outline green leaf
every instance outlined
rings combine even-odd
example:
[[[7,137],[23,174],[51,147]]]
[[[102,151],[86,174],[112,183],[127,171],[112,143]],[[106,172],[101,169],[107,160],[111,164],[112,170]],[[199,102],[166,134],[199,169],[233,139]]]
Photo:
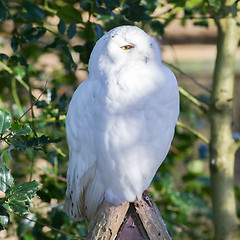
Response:
[[[118,7],[119,7],[120,3],[119,0],[103,0],[103,1],[108,9],[112,10]]]
[[[14,68],[14,70],[15,74],[21,78],[23,78],[25,76],[26,72],[25,73],[25,68],[21,66],[18,66]]]
[[[8,55],[1,53],[0,54],[0,60],[7,60],[9,58]]]
[[[221,1],[217,0],[209,0],[209,4],[210,6],[215,8],[215,10],[219,10],[221,6]]]
[[[7,11],[2,2],[1,0],[0,3],[0,18],[2,22],[4,22],[6,18],[7,14]]]
[[[69,47],[63,47],[62,49],[64,53],[68,58],[72,65],[73,72],[74,71],[75,71],[77,67],[77,66],[72,57],[71,53],[68,48]]]
[[[29,135],[31,133],[32,129],[28,126],[24,126],[20,129],[18,129],[12,132],[14,135]]]
[[[164,34],[164,24],[158,21],[151,21],[150,24],[151,28],[161,36]]]
[[[187,166],[188,171],[193,174],[198,174],[202,173],[204,168],[203,161],[201,160],[193,160],[189,162]]]
[[[46,30],[44,27],[36,27],[28,29],[22,33],[23,37],[24,40],[29,43],[33,42],[37,40],[45,34]]]
[[[33,20],[32,16],[28,13],[26,12],[21,12],[17,14],[17,18],[18,18],[25,22],[29,22]]]
[[[59,23],[58,24],[58,30],[60,34],[64,34],[65,30],[66,30],[66,26],[63,20],[60,19]]]
[[[43,20],[45,15],[44,14],[44,13],[38,6],[33,3],[28,1],[24,1],[23,3],[23,7],[27,10],[28,14],[29,14],[34,18],[38,20]]]
[[[34,235],[28,234],[24,234],[24,236],[23,240],[33,240],[36,239],[32,236]]]
[[[111,16],[112,14],[111,10],[101,7],[98,7],[94,9],[95,16],[96,15],[102,15]]]
[[[73,47],[74,51],[78,52],[79,54],[80,52],[80,58],[83,63],[87,64],[89,60],[91,52],[94,46],[94,42],[90,40],[88,41],[83,45],[85,46],[77,45]]]
[[[12,199],[10,199],[8,204],[9,204],[10,211],[12,211],[19,214],[25,214],[29,212],[29,209],[27,205],[26,205],[24,200],[16,199],[18,200]]]
[[[137,22],[146,20],[150,20],[151,18],[150,16],[145,13],[146,9],[144,6],[138,5],[131,5],[131,7],[128,6],[124,8],[121,12],[126,18],[132,21],[136,21]]]
[[[100,38],[104,35],[104,29],[100,24],[96,24],[95,22],[96,29],[97,37]]]
[[[196,26],[207,27],[209,26],[208,21],[204,20],[200,21],[194,21],[194,25]]]
[[[19,149],[25,150],[27,146],[26,147],[26,143],[21,140],[14,137],[10,138],[8,138],[8,141],[14,148]]]
[[[64,40],[59,38],[55,38],[53,42],[45,47],[48,48],[55,48],[59,47],[60,49],[64,46],[66,46],[69,44]]]
[[[29,202],[35,195],[36,197],[36,193],[39,189],[39,187],[37,187],[41,184],[34,180],[35,181],[30,182],[26,182],[18,186],[14,186],[11,191],[9,195],[7,204],[4,204],[3,207],[8,210],[12,211],[19,214],[25,214],[29,212]]]
[[[11,131],[13,131],[18,130],[22,128],[22,126],[18,121],[14,121],[16,122],[11,123]]]
[[[17,39],[14,35],[11,40],[11,47],[13,51],[16,51],[18,47],[18,37]]]
[[[84,51],[85,47],[84,49],[84,46],[78,45],[74,45],[76,46],[73,46],[74,51],[75,51],[79,53],[82,53],[80,52]]]
[[[72,23],[69,27],[67,31],[67,35],[68,39],[72,39],[76,33],[76,24],[74,23]]]
[[[0,161],[0,190],[5,193],[8,188],[8,186],[12,186],[14,182],[14,180],[10,172],[10,171],[3,162],[4,161]]]
[[[1,205],[0,206],[0,231],[4,229],[6,227],[10,220],[9,216],[5,208]]]
[[[125,3],[125,4],[130,5],[139,5],[141,1],[142,0],[126,0]]]
[[[10,114],[7,110],[3,109],[1,110],[0,111],[0,135],[4,134],[5,133],[9,130],[10,126],[10,121],[11,119]]]
[[[37,195],[36,194],[36,193],[39,189],[39,187],[37,187],[41,184],[35,180],[31,181],[33,182],[26,182],[18,186],[15,186],[13,187],[11,192],[12,194],[11,198],[14,199],[30,199]]]
[[[80,7],[85,11],[90,12],[91,10],[91,3],[89,2],[82,2],[81,4],[80,2]]]
[[[70,24],[74,22],[77,23],[83,22],[82,21],[81,12],[80,12],[71,5],[68,5],[63,7],[57,12],[57,16],[61,19],[66,23]]]

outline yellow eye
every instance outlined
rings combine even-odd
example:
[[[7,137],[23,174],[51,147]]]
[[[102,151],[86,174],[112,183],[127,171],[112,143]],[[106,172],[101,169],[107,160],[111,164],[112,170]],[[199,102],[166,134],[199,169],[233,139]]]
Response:
[[[134,47],[131,45],[126,45],[121,47],[123,50],[128,50]]]

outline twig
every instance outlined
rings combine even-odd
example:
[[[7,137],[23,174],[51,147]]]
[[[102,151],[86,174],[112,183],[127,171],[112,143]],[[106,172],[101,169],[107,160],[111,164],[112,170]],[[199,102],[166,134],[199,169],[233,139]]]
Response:
[[[44,123],[49,122],[54,122],[58,120],[61,120],[59,121],[64,120],[65,120],[66,116],[67,115],[60,115],[58,118],[54,117],[43,119],[39,119],[41,118],[35,119],[36,124],[38,122],[46,122]],[[21,121],[21,123],[26,123],[26,121]],[[29,121],[32,121],[32,118],[30,118]]]
[[[13,77],[11,83],[12,81],[12,95],[15,102],[17,106],[18,111],[20,115],[23,115],[23,111],[19,97],[17,91],[16,79],[17,78]]]
[[[205,86],[200,83],[193,77],[184,72],[180,69],[174,65],[169,63],[165,61],[163,61],[163,63],[176,70],[181,74],[189,78],[190,79],[197,85],[208,92],[211,93],[211,90]]]
[[[44,223],[31,219],[23,215],[22,215],[15,213],[16,214],[22,218],[27,219],[29,221],[33,222],[42,226],[45,226],[51,229],[56,232],[61,233],[63,235],[71,237],[71,239],[75,239],[80,240],[85,238],[81,238],[80,236],[76,236],[72,234],[66,232],[56,228]]]
[[[181,127],[187,130],[196,136],[200,139],[207,144],[209,144],[209,139],[208,139],[203,135],[199,132],[195,130],[189,126],[179,121],[177,123],[178,128],[179,127]]]
[[[66,155],[61,149],[56,146],[56,144],[52,143],[51,142],[51,146],[55,149],[57,153],[61,155],[61,156],[65,158],[66,156]]]
[[[198,239],[205,240],[209,240],[209,239],[204,237],[192,230],[184,226],[182,226],[179,224],[168,218],[164,217],[163,218],[163,219],[171,224],[176,226],[180,228],[181,228],[181,230],[189,234],[190,235],[191,235],[198,238]]]
[[[181,87],[179,85],[178,89],[179,87],[179,92],[184,96],[187,98],[194,104],[205,112],[209,109],[205,109],[207,108],[205,107],[209,105],[204,104],[201,102],[196,98],[188,92]]]
[[[41,93],[36,100],[37,101],[33,104],[31,106],[28,110],[24,112],[18,120],[19,122],[23,117],[24,116],[31,110],[32,110],[33,106],[36,105],[36,104],[39,100],[43,94],[45,92],[48,81],[49,80],[47,80]]]
[[[1,61],[0,62],[0,66],[6,71],[11,74],[13,74],[13,70],[6,65]]]

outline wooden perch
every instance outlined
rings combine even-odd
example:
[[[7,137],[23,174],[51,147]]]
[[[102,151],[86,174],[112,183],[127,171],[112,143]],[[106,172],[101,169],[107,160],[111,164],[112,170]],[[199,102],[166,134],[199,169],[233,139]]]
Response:
[[[140,201],[136,200],[132,203],[127,202],[119,206],[115,206],[105,201],[99,209],[94,219],[90,222],[89,229],[88,240],[155,240],[172,240],[168,233],[160,213],[157,207],[149,194],[146,190],[142,195],[142,199]]]

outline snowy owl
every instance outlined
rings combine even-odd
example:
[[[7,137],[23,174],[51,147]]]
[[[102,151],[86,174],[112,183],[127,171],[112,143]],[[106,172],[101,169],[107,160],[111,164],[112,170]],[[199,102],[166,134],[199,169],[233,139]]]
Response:
[[[179,95],[177,83],[175,76],[167,67],[162,64],[160,50],[155,39],[137,27],[131,26],[122,26],[113,29],[98,40],[91,54],[89,64],[89,76],[76,90],[70,103],[66,119],[66,130],[69,149],[69,165],[67,173],[67,185],[65,211],[72,220],[80,220],[84,218],[91,220],[96,213],[98,207],[104,200],[117,205],[127,201],[132,202],[141,198],[143,191],[148,188],[157,170],[168,153],[173,136],[179,112]]]

